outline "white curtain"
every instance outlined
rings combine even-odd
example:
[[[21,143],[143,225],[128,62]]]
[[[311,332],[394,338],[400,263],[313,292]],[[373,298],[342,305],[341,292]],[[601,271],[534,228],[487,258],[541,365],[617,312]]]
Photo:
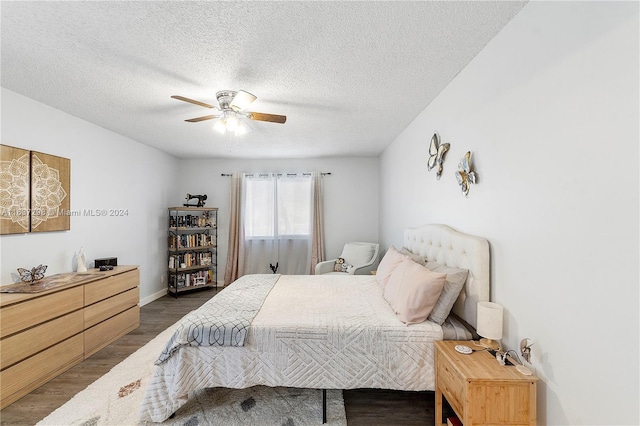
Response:
[[[242,187],[243,195],[244,261],[244,274],[272,273],[277,265],[277,273],[286,274],[309,274],[312,262],[311,249],[313,226],[313,181],[311,173],[293,174],[244,174]]]

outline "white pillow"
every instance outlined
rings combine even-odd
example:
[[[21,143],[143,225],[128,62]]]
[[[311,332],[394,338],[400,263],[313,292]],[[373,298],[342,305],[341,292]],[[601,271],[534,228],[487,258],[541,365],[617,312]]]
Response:
[[[353,244],[347,243],[343,249],[342,253],[340,257],[345,258],[345,263],[356,266],[359,266],[367,264],[370,262],[374,252],[373,246],[366,244]]]
[[[406,256],[401,263],[394,269],[388,282],[384,289],[383,295],[389,303],[400,320],[406,324],[420,323],[426,320],[436,303],[444,286],[446,274],[433,272],[415,262]]]

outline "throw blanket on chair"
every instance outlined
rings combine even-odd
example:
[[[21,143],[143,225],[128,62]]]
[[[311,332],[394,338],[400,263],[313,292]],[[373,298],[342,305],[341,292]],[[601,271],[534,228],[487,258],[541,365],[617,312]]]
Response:
[[[154,364],[158,365],[169,359],[174,352],[184,345],[195,346],[244,346],[248,329],[252,321],[262,306],[265,299],[281,275],[257,274],[243,276],[224,289],[199,308],[186,315],[181,321],[175,332]]]

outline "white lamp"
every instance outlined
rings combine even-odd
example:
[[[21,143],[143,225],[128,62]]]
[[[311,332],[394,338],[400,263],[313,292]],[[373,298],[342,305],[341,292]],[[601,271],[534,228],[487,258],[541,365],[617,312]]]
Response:
[[[478,302],[477,309],[477,333],[481,336],[480,343],[481,345],[491,349],[499,349],[499,345],[497,341],[502,338],[503,315],[503,307],[497,303],[487,302]]]

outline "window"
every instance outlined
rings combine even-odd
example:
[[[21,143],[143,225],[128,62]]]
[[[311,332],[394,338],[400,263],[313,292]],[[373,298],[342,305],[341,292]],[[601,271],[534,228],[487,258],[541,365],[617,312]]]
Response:
[[[310,174],[245,174],[244,178],[243,213],[244,224],[246,273],[269,273],[273,271],[272,266],[278,264],[278,273],[305,274],[309,270],[312,221],[313,182]]]

